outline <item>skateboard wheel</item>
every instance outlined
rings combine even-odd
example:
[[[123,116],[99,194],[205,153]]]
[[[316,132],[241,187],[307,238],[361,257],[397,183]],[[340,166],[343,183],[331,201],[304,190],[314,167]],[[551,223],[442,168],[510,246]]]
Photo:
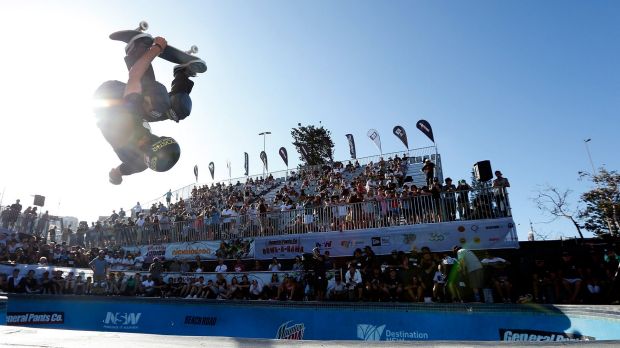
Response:
[[[189,54],[194,54],[198,53],[198,47],[196,45],[192,45],[188,51],[185,52]]]
[[[139,23],[139,27],[135,30],[140,31],[144,31],[148,30],[149,27],[148,22],[144,21],[142,21]]]

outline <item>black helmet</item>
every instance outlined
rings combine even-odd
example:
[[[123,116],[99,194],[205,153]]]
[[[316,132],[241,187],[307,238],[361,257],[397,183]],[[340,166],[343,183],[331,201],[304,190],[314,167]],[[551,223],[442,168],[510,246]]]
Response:
[[[174,139],[170,137],[157,137],[150,147],[150,151],[145,157],[147,166],[154,171],[161,172],[167,171],[175,165],[179,159],[180,155],[180,147]]]

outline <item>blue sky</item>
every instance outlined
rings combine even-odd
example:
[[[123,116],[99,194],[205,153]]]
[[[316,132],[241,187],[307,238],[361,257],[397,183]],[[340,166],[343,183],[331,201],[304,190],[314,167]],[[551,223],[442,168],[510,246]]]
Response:
[[[37,193],[48,196],[48,210],[89,220],[119,208],[157,197],[170,189],[192,184],[194,163],[201,167],[201,181],[207,181],[207,163],[216,162],[216,179],[226,179],[225,160],[231,160],[233,178],[243,174],[243,152],[250,153],[250,173],[262,172],[259,156],[263,139],[256,134],[266,129],[273,133],[266,141],[271,170],[286,169],[277,156],[278,147],[287,146],[292,167],[300,163],[291,144],[290,129],[298,124],[322,124],[333,133],[336,159],[348,159],[347,132],[355,135],[359,157],[378,154],[365,132],[374,127],[382,136],[384,153],[403,149],[390,130],[399,123],[408,131],[410,148],[432,145],[415,127],[416,121],[423,118],[432,123],[447,177],[468,179],[474,162],[487,159],[511,181],[513,210],[522,240],[528,232],[528,221],[545,221],[530,199],[538,186],[547,183],[574,190],[573,199],[590,184],[578,181],[577,171],[591,169],[582,139],[591,138],[590,148],[595,165],[618,170],[618,112],[620,104],[620,73],[618,67],[620,24],[620,3],[612,1],[185,1],[42,2],[4,4],[0,27],[5,33],[17,30],[21,33],[4,44],[18,51],[33,53],[24,58],[5,55],[0,59],[0,73],[8,77],[1,94],[12,104],[0,123],[17,150],[4,154],[10,166],[0,172],[0,189],[6,187],[3,204]],[[98,132],[89,107],[90,95],[100,82],[110,79],[126,79],[122,44],[108,40],[107,35],[116,30],[134,28],[141,19],[149,20],[151,34],[165,36],[170,44],[184,48],[196,43],[210,70],[196,79],[193,114],[181,123],[154,124],[154,134],[175,136],[184,151],[175,169],[163,174],[148,172],[127,178],[119,188],[107,184],[107,171],[118,164],[114,154]],[[538,232],[553,238],[575,235],[574,227],[565,222],[534,225]],[[170,83],[172,65],[158,60],[155,65],[156,75],[164,84]],[[41,42],[40,53],[33,41]]]

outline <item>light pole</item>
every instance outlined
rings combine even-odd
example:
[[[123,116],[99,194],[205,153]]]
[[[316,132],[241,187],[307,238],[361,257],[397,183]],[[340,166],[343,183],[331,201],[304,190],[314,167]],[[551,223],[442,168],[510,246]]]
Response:
[[[596,170],[592,160],[591,154],[590,153],[588,144],[591,140],[591,138],[589,138],[584,140],[584,143],[587,153],[592,169],[592,175],[596,175]]]
[[[271,132],[269,131],[265,131],[258,134],[259,136],[263,136],[264,144],[263,148],[263,152],[267,153],[266,152],[266,136],[271,134]],[[265,163],[263,163],[263,179],[265,179]]]

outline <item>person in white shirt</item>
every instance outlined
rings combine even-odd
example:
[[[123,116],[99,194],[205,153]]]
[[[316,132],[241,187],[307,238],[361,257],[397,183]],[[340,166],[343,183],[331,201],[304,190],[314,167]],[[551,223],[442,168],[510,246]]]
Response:
[[[344,301],[348,300],[347,294],[348,290],[346,285],[341,279],[339,275],[336,275],[333,282],[330,282],[330,286],[328,286],[327,293],[327,297],[331,300],[340,301]]]
[[[122,261],[123,269],[126,270],[132,270],[134,267],[134,261],[135,263],[133,256],[130,254],[128,254]]]
[[[277,272],[281,270],[281,265],[278,261],[276,257],[274,257],[269,265],[267,270],[271,272]]]
[[[359,270],[355,268],[355,264],[350,264],[348,270],[345,274],[345,282],[346,286],[349,291],[353,296],[357,296],[358,299],[362,299],[363,292],[362,279],[361,274]]]
[[[132,209],[132,215],[136,217],[137,219],[142,212],[142,208],[139,201],[138,203],[137,201],[136,207],[135,205]]]
[[[145,260],[146,259],[142,256],[140,251],[138,251],[137,254],[134,259],[134,269],[137,270],[142,270],[143,265]]]
[[[253,280],[252,280],[249,291],[250,292],[249,296],[251,300],[255,300],[259,298],[261,294],[262,290],[262,289],[257,280],[255,279]]]
[[[223,273],[227,272],[227,267],[225,263],[224,265],[224,259],[220,258],[218,260],[218,264],[215,269],[215,272],[219,273]]]
[[[145,296],[153,296],[155,293],[155,283],[150,274],[147,279],[142,282],[142,286],[145,294]]]

